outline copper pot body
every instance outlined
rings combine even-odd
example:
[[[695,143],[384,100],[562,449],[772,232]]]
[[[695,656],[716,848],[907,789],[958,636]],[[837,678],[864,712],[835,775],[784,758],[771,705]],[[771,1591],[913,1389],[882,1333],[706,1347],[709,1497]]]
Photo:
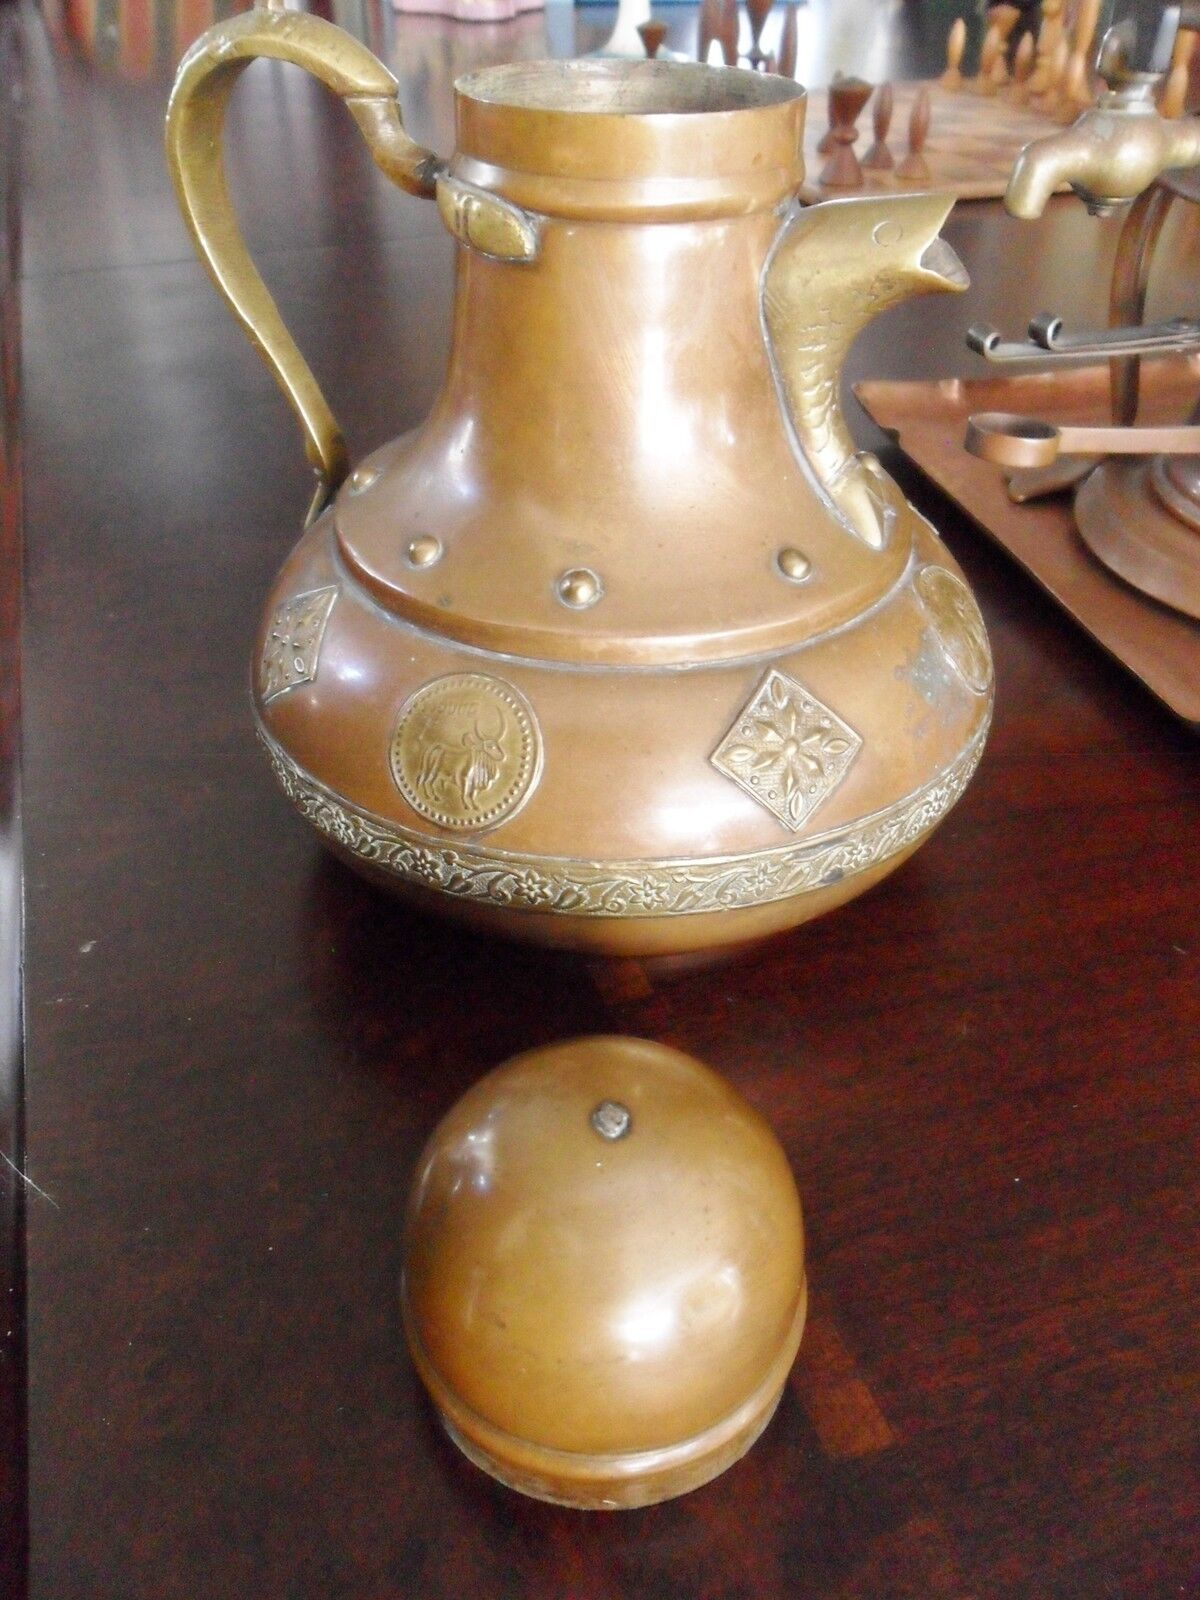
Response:
[[[667,63],[572,62],[492,68],[457,85],[457,154],[432,168],[409,160],[459,241],[451,350],[445,382],[428,418],[347,476],[289,556],[268,599],[254,654],[254,696],[263,742],[285,791],[333,849],[382,883],[487,930],[558,946],[623,955],[694,953],[758,939],[841,904],[900,863],[957,800],[980,756],[992,705],[992,667],[981,617],[953,559],[874,461],[856,454],[841,415],[837,378],[846,347],[873,314],[909,294],[964,285],[962,269],[937,234],[950,203],[938,196],[844,202],[798,211],[804,95],[792,82],[734,70]],[[275,363],[307,427],[298,388]]]

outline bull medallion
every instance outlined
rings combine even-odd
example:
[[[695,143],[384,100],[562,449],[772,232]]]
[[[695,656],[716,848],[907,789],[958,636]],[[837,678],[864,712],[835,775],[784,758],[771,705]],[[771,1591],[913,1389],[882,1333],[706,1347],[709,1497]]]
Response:
[[[403,706],[391,741],[390,758],[394,782],[415,812],[442,827],[462,832],[480,832],[497,826],[518,810],[535,786],[541,771],[541,736],[531,706],[511,684],[484,674],[454,674],[431,681],[411,695]]]

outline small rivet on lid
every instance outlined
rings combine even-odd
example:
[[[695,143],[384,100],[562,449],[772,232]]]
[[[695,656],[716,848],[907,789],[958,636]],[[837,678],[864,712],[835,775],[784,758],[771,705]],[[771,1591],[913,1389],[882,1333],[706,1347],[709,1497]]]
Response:
[[[557,581],[556,592],[561,602],[572,609],[583,610],[595,604],[603,595],[603,586],[598,575],[589,568],[575,568],[564,572]]]
[[[632,1123],[631,1113],[625,1105],[611,1100],[603,1100],[592,1112],[589,1119],[594,1131],[606,1140],[615,1141],[625,1136],[630,1130]]]
[[[780,572],[790,582],[799,584],[806,581],[812,574],[812,563],[802,552],[793,547],[785,547],[779,551],[776,560]]]
[[[422,535],[413,539],[407,547],[406,554],[408,562],[414,567],[423,568],[431,566],[439,560],[443,553],[442,543],[433,535]]]
[[[379,469],[374,467],[361,467],[354,470],[350,476],[349,483],[349,493],[354,494],[359,494],[372,486],[378,479],[380,475]]]

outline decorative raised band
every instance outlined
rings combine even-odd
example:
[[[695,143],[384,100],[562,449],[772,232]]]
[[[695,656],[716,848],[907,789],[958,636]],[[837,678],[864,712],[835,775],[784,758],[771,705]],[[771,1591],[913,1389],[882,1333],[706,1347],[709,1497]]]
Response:
[[[294,762],[260,725],[259,734],[281,787],[304,818],[334,845],[406,882],[464,899],[530,912],[593,917],[653,917],[695,914],[756,906],[827,888],[843,879],[869,870],[918,844],[950,810],[966,788],[981,758],[990,720],[990,713],[961,754],[933,781],[893,805],[845,827],[778,848],[733,856],[604,861],[525,855],[458,841],[442,840],[364,812],[333,793]]]

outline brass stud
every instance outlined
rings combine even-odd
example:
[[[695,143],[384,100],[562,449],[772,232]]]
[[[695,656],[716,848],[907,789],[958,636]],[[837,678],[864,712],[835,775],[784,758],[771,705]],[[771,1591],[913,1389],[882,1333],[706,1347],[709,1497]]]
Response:
[[[416,568],[424,568],[434,565],[443,555],[443,546],[437,538],[431,535],[422,535],[413,539],[407,546],[406,555],[409,564]]]
[[[632,1121],[631,1111],[624,1104],[610,1100],[603,1100],[592,1112],[589,1120],[594,1131],[603,1138],[614,1143],[630,1132]]]
[[[575,568],[564,572],[557,582],[556,591],[561,602],[572,609],[583,610],[592,606],[602,597],[603,587],[599,576],[592,570],[585,568]]]
[[[793,547],[785,547],[779,551],[776,560],[780,573],[790,582],[798,584],[805,582],[812,574],[812,562],[802,552]]]
[[[349,492],[354,495],[362,493],[376,483],[380,476],[379,468],[372,467],[359,467],[352,472],[349,479]]]

